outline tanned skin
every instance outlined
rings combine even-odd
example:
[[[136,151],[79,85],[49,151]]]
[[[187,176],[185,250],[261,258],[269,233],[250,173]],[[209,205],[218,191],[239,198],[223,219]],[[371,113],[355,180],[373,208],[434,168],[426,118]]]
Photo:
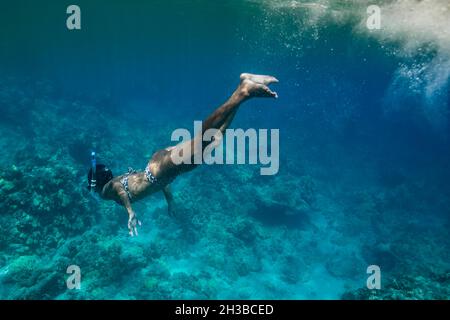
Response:
[[[150,183],[147,179],[144,172],[137,172],[128,175],[128,188],[131,195],[131,202],[121,182],[124,175],[116,177],[107,183],[99,193],[102,198],[108,200],[113,200],[125,207],[129,216],[128,223],[129,232],[131,236],[138,235],[137,226],[141,224],[132,208],[131,203],[141,199],[149,195],[162,190],[168,203],[168,208],[169,214],[173,215],[174,209],[173,199],[169,184],[174,178],[183,173],[190,171],[196,167],[193,160],[197,149],[193,146],[199,143],[202,145],[202,152],[208,145],[220,143],[220,135],[208,142],[204,142],[202,138],[204,132],[209,129],[218,129],[223,134],[231,123],[240,105],[244,102],[254,97],[278,98],[277,93],[270,90],[268,85],[279,82],[276,78],[271,76],[249,74],[244,72],[240,77],[240,84],[228,100],[211,114],[203,123],[202,132],[189,141],[155,152],[148,163],[148,167],[153,176],[157,178],[157,183]],[[185,159],[182,163],[177,165],[172,161],[171,156],[173,152]],[[184,147],[186,143],[191,144],[191,154],[183,154]]]

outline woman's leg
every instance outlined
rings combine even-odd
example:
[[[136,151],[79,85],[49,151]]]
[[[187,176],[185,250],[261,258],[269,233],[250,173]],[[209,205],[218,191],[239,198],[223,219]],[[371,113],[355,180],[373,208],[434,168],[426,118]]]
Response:
[[[240,83],[238,87],[227,101],[220,107],[213,112],[203,123],[202,128],[202,132],[189,141],[184,142],[172,147],[156,152],[150,161],[150,168],[154,175],[158,177],[170,176],[171,178],[177,175],[191,170],[196,167],[194,160],[196,153],[202,152],[210,143],[218,143],[218,140],[210,141],[203,141],[203,133],[209,129],[217,129],[223,134],[231,123],[240,105],[247,100],[254,97],[266,97],[277,98],[277,94],[269,89],[268,84],[279,82],[277,79],[271,76],[255,75],[245,73],[240,75]],[[180,164],[173,163],[171,155],[175,152],[179,156],[183,157],[184,161]],[[188,154],[184,154],[184,150],[190,150]],[[196,148],[199,144],[203,148]]]

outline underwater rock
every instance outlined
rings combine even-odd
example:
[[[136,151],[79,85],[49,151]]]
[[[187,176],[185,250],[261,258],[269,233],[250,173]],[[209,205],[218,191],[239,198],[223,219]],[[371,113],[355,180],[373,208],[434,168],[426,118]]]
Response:
[[[62,277],[58,274],[54,264],[48,261],[41,259],[36,256],[20,256],[8,265],[4,272],[1,280],[9,289],[9,294],[8,299],[50,299],[55,297],[64,287],[64,282]]]
[[[269,203],[257,200],[256,199],[255,204],[257,208],[249,213],[256,219],[262,222],[266,226],[284,226],[290,229],[303,229],[307,228],[311,226],[310,219],[307,215],[296,210],[286,205],[276,203],[276,202]]]
[[[120,257],[121,263],[121,265],[125,267],[126,270],[131,270],[144,267],[147,265],[147,257],[148,256],[144,255],[144,251],[140,246],[136,245],[131,245],[122,250]]]
[[[380,266],[381,269],[388,272],[393,270],[396,266],[400,260],[392,250],[391,246],[388,244],[378,244],[378,245],[367,247],[363,247],[362,254],[368,265],[374,264]]]
[[[362,288],[352,291],[347,291],[342,295],[342,299],[349,300],[448,300],[450,296],[450,287],[448,281],[442,282],[419,276],[404,276],[394,277],[392,276],[388,283],[382,285],[381,290],[370,290],[366,288]],[[442,277],[447,278],[448,272],[434,274],[438,278]]]
[[[257,242],[260,237],[257,227],[254,222],[253,222],[247,218],[241,217],[237,217],[233,224],[229,226],[228,231],[237,238],[247,243],[252,244],[256,241]]]
[[[261,258],[256,255],[255,253],[250,250],[242,248],[237,250],[233,253],[233,264],[238,275],[242,277],[247,275],[253,272],[257,272],[262,269]]]
[[[307,278],[308,270],[307,272],[308,267],[306,263],[302,259],[301,257],[296,257],[292,255],[288,255],[283,258],[281,265],[281,279],[289,284],[296,284],[305,281]]]
[[[15,187],[14,183],[10,181],[6,180],[5,179],[0,177],[0,191],[3,196],[5,196],[13,191]]]
[[[267,205],[275,204],[285,206],[290,209],[284,211],[284,214],[291,215],[295,215],[307,213],[313,209],[313,206],[316,199],[316,185],[312,177],[308,176],[295,177],[297,176],[287,175],[277,175],[272,184],[258,188],[259,194],[259,200]]]
[[[347,252],[339,250],[336,250],[336,252],[328,257],[326,263],[325,263],[327,271],[332,275],[338,278],[347,279],[357,279],[361,277],[364,273],[367,267],[367,263],[366,263],[360,258],[356,252]]]
[[[5,271],[3,280],[7,283],[14,283],[21,287],[30,287],[35,284],[36,280],[39,274],[33,271],[41,269],[41,262],[38,256],[20,256],[8,265],[7,271]]]

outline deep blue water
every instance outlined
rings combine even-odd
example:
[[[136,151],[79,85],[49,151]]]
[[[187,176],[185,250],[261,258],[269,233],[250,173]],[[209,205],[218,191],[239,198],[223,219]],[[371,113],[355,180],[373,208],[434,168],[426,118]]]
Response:
[[[18,1],[2,5],[0,12],[0,138],[3,154],[0,164],[0,193],[2,234],[0,240],[0,298],[75,299],[282,298],[319,299],[358,297],[448,299],[449,295],[450,128],[449,123],[450,30],[449,1],[421,2],[378,1],[382,11],[382,29],[369,31],[365,27],[366,1],[151,1],[80,1],[82,29],[69,31],[66,27],[68,1]],[[193,121],[204,119],[234,91],[242,72],[274,75],[281,81],[272,87],[278,92],[279,100],[254,99],[242,105],[231,127],[280,129],[280,172],[274,176],[259,176],[259,165],[201,167],[172,183],[181,218],[168,218],[163,197],[158,194],[134,206],[144,221],[139,238],[127,238],[125,211],[116,204],[94,201],[85,190],[90,150],[96,149],[101,163],[107,163],[117,176],[131,166],[142,169],[153,152],[170,144],[171,130],[182,127],[192,129]],[[383,286],[381,292],[355,291],[366,286],[366,267],[372,264],[381,266]],[[70,290],[65,287],[66,267],[79,264],[82,272],[82,290]]]

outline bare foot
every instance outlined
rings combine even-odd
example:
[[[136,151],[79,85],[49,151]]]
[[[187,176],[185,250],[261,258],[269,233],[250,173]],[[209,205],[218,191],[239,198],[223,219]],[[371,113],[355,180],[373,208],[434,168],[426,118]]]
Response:
[[[243,94],[247,97],[267,97],[278,98],[277,93],[271,90],[267,85],[274,83],[278,83],[278,81],[275,77],[271,76],[263,75],[255,75],[247,73],[244,73],[240,75],[241,82],[240,86]]]
[[[256,83],[267,85],[273,83],[278,83],[279,81],[275,77],[266,75],[256,75],[248,73],[242,73],[240,76],[241,81],[248,79]]]

